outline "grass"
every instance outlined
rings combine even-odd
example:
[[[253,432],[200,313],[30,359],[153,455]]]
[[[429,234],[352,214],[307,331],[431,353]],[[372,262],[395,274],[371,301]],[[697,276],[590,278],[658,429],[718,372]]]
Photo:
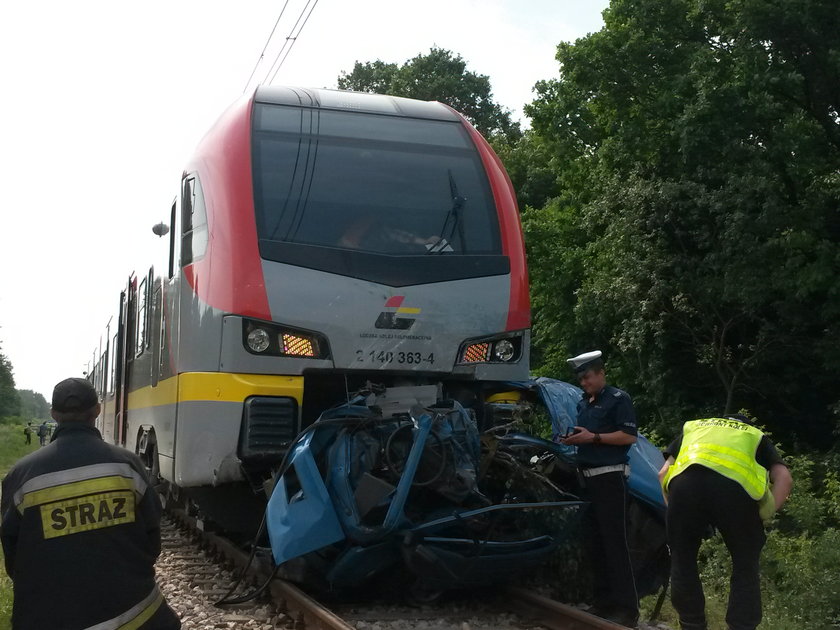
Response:
[[[32,435],[32,443],[28,445],[24,441],[23,426],[15,425],[0,424],[0,478],[5,477],[8,470],[18,459],[38,448],[38,439],[36,435]],[[11,580],[7,576],[3,567],[0,571],[0,630],[11,630],[12,591]],[[0,566],[4,566],[2,551],[0,551]]]

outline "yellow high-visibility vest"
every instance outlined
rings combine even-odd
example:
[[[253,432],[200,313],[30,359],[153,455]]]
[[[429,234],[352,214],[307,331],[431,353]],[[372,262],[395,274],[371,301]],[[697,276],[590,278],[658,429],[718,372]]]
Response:
[[[704,466],[740,484],[753,499],[759,502],[760,517],[765,520],[771,517],[775,510],[775,501],[770,491],[769,472],[755,460],[755,455],[763,434],[760,430],[745,423],[723,418],[710,418],[686,422],[684,426],[682,444],[674,463],[670,466],[662,482],[663,488],[666,493],[671,480],[692,465],[696,464]]]

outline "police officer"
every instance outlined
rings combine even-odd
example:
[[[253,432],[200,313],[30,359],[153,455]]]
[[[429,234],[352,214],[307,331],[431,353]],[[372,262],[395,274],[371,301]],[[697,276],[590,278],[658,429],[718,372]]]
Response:
[[[792,476],[772,442],[743,415],[687,421],[680,435],[667,448],[667,459],[659,474],[668,505],[666,518],[668,542],[671,553],[671,574],[672,602],[679,615],[682,630],[706,630],[703,591],[698,572],[697,555],[704,534],[711,525],[720,532],[733,560],[729,599],[726,619],[729,630],[754,630],[762,619],[759,573],[760,552],[766,540],[762,523],[784,504],[792,487]]]
[[[52,417],[59,423],[51,444],[17,461],[2,483],[0,538],[5,556],[6,571],[14,583],[12,630],[116,630],[123,627],[139,630],[177,630],[181,623],[166,603],[155,581],[154,564],[160,552],[160,504],[139,457],[123,449],[105,443],[93,423],[101,410],[95,388],[83,378],[69,378],[57,384],[52,397]],[[43,593],[49,593],[49,605],[45,605]]]
[[[595,605],[590,612],[627,626],[634,627],[638,621],[639,609],[627,538],[627,511],[628,495],[626,478],[629,474],[628,450],[636,440],[637,430],[635,414],[629,394],[607,384],[601,351],[591,351],[567,360],[578,376],[583,393],[577,408],[577,425],[573,433],[563,439],[561,443],[577,446],[577,461],[584,485],[584,491],[591,504],[587,514],[588,525],[584,540],[594,571]]]

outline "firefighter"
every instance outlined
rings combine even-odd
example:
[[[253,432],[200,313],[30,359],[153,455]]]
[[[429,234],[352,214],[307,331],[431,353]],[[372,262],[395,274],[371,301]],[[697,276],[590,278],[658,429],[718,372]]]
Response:
[[[786,501],[793,484],[789,471],[772,442],[743,415],[687,421],[682,432],[666,449],[667,459],[659,474],[668,506],[666,518],[668,544],[671,552],[671,574],[672,602],[679,615],[682,630],[706,630],[703,591],[698,572],[697,555],[704,533],[712,526],[720,532],[733,561],[726,620],[729,630],[754,630],[762,619],[759,574],[759,560],[765,537],[762,521],[767,521]]]
[[[591,351],[567,360],[578,376],[583,393],[577,407],[577,425],[569,436],[561,440],[563,444],[577,446],[577,460],[585,495],[591,504],[586,517],[588,521],[584,543],[593,567],[595,601],[591,613],[634,628],[639,616],[638,601],[627,538],[627,508],[629,497],[627,487],[629,448],[636,441],[637,431],[635,414],[630,396],[620,389],[607,385],[601,351]]]
[[[130,628],[140,630],[177,630],[181,623],[166,603],[155,581],[154,562],[160,552],[160,503],[140,459],[132,453],[104,442],[94,423],[100,411],[97,393],[88,380],[72,378],[59,382],[53,391],[51,415],[59,424],[51,443],[17,462],[2,482],[0,538],[5,556],[5,566],[14,588],[12,630],[62,629],[66,630]],[[45,605],[43,593],[49,593],[49,605]]]

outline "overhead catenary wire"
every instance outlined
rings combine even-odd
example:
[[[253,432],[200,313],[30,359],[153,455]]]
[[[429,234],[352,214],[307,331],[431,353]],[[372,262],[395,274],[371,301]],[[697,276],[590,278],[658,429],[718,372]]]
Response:
[[[254,66],[243,89],[243,95],[247,90],[249,85],[254,76],[259,65],[263,59],[266,51],[282,18],[289,3],[289,0],[285,0],[284,4],[278,17]]]
[[[319,0],[307,0],[296,21],[285,41],[275,57],[274,61],[268,71],[265,75],[261,84],[271,84],[282,66],[307,23],[317,5]]]

